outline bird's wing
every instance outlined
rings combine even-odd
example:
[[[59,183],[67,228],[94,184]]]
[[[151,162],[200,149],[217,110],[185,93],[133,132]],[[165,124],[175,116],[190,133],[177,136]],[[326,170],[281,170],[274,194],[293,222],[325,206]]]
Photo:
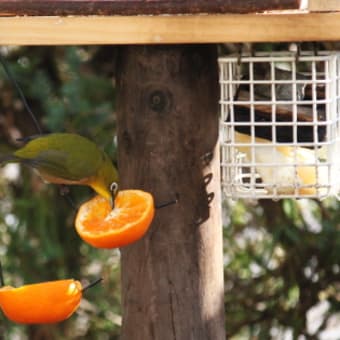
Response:
[[[70,182],[77,182],[83,180],[92,175],[87,169],[86,165],[74,159],[70,159],[72,157],[64,151],[56,150],[46,150],[41,152],[34,158],[26,159],[22,159],[21,162],[38,170],[42,176],[44,178],[48,181],[57,183],[59,179],[64,179]],[[72,167],[70,163],[72,163]]]

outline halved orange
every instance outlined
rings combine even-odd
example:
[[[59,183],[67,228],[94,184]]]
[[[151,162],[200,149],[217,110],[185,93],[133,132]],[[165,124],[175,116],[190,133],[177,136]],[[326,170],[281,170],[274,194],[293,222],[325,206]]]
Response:
[[[82,287],[80,282],[72,279],[66,280],[59,280],[27,285],[16,288],[9,286],[4,286],[0,288],[0,306],[7,318],[15,322],[27,324],[48,323],[54,323],[62,321],[70,317],[79,306],[82,295]]]
[[[122,247],[138,240],[145,234],[149,227],[154,216],[155,210],[153,197],[150,193],[139,190],[124,190],[117,193],[113,210],[108,200],[100,196],[96,196],[90,200],[81,205],[76,217],[75,226],[78,233],[83,240],[93,246],[99,248],[107,248]]]

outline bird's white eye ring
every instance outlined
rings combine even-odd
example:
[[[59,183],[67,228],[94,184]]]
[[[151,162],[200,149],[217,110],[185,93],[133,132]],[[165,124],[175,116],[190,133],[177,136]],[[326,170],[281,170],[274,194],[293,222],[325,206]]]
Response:
[[[112,182],[110,185],[110,190],[113,195],[114,197],[118,191],[118,184],[116,182]]]

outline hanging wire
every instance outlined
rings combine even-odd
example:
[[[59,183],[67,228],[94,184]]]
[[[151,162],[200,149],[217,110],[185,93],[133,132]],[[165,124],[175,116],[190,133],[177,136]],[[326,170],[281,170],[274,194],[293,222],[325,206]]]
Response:
[[[35,126],[37,130],[40,135],[42,134],[42,130],[34,114],[30,108],[24,95],[19,85],[15,79],[12,74],[1,55],[0,56],[0,62],[7,76],[11,82],[12,82],[16,89],[25,107],[34,123]]]
[[[3,274],[3,270],[1,260],[0,262],[0,287],[3,287],[5,285],[4,280]]]
[[[38,132],[38,135],[43,135],[42,130],[39,123],[31,109],[18,83],[13,76],[5,61],[0,54],[0,62],[8,78],[12,83],[15,87],[22,101],[25,108],[29,114]],[[61,191],[61,196],[65,197],[66,201],[71,205],[73,209],[77,209],[75,204],[70,196],[67,186],[63,185],[61,187],[60,193]],[[28,142],[32,139],[38,137],[36,136],[28,136],[30,137],[26,137],[18,139],[18,141]],[[1,283],[1,275],[0,277],[0,285]]]

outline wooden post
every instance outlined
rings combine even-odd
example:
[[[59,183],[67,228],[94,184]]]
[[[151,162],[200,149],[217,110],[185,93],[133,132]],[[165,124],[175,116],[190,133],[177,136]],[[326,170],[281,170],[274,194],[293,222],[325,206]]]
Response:
[[[122,249],[122,288],[123,320],[121,340],[225,340],[224,311],[222,237],[218,141],[218,78],[216,45],[131,46],[122,48],[118,64],[118,157],[121,188],[141,188],[153,193],[157,205],[172,200],[177,194],[178,204],[157,210],[151,229],[143,239],[132,245]]]

